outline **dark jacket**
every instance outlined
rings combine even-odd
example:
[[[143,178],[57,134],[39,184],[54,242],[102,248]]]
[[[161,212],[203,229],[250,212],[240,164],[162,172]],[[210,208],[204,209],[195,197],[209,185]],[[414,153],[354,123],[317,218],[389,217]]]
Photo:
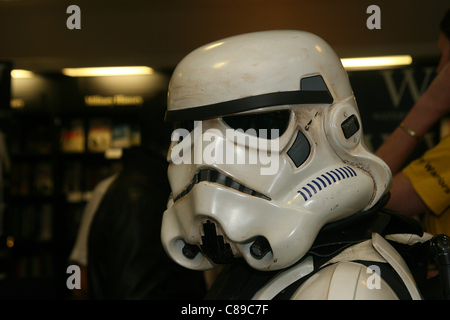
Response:
[[[186,269],[174,263],[166,254],[161,244],[160,233],[162,218],[170,192],[170,188],[167,178],[167,162],[162,156],[139,148],[133,148],[124,154],[123,170],[109,188],[102,201],[93,219],[90,231],[88,245],[88,265],[89,299],[201,299],[205,293],[205,286],[202,273]]]

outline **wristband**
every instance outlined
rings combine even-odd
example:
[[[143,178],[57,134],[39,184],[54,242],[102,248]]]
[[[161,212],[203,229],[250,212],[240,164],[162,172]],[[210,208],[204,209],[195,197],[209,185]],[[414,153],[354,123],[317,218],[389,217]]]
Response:
[[[409,128],[402,122],[403,123],[400,123],[399,127],[410,136],[416,140],[419,141],[421,140],[421,137],[418,136],[415,131],[414,131]]]

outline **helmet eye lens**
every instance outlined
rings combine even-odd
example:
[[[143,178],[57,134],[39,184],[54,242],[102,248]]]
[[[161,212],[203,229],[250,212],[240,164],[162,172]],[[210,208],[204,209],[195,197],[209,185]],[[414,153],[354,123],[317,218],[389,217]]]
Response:
[[[222,118],[223,122],[233,129],[242,129],[245,133],[268,139],[275,139],[282,136],[285,131],[286,131],[289,124],[290,114],[290,110],[281,110],[272,112],[255,114],[249,114],[229,116]],[[272,133],[272,129],[279,130]],[[247,131],[250,129],[255,129],[253,130]]]

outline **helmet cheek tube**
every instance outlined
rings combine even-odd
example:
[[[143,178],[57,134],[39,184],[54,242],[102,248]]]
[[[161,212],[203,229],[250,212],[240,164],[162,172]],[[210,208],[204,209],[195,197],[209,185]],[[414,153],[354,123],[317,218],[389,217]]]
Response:
[[[191,260],[192,260],[197,256],[200,251],[200,249],[197,245],[193,245],[188,243],[184,243],[186,244],[183,246],[182,252],[185,257]]]
[[[270,244],[266,238],[261,236],[259,236],[253,243],[250,248],[250,252],[252,257],[258,260],[259,260],[263,259],[266,254],[272,251]]]

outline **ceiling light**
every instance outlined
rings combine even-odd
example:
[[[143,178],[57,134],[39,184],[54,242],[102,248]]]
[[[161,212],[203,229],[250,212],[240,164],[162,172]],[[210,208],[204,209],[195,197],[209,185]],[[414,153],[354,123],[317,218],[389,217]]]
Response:
[[[410,65],[412,62],[412,57],[409,55],[398,55],[394,56],[386,56],[372,57],[356,58],[352,58],[340,59],[345,69],[350,70],[362,70],[379,69],[393,67],[397,66]]]
[[[13,69],[11,72],[11,77],[15,79],[24,78],[32,78],[36,75],[32,72],[27,70],[17,69]]]
[[[110,67],[88,68],[66,68],[62,70],[62,74],[72,77],[88,77],[109,76],[132,75],[138,75],[153,74],[153,69],[148,67],[142,66],[133,66],[131,67]]]

